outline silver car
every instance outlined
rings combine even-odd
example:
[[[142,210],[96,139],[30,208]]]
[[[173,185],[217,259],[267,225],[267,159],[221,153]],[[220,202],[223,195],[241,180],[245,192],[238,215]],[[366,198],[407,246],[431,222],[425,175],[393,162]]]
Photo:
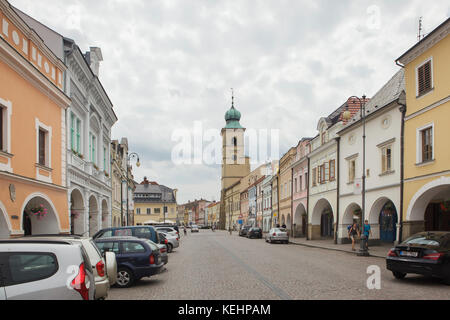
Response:
[[[198,233],[199,231],[199,229],[197,225],[192,225],[191,228],[191,233],[196,232]]]
[[[289,236],[286,229],[282,228],[272,228],[266,236],[265,239],[265,241],[271,243],[276,242],[289,243]]]
[[[179,238],[170,234],[163,232],[158,232],[168,241],[164,244],[166,244],[168,253],[171,253],[173,250],[174,249],[179,247]]]
[[[173,236],[179,236],[179,234],[174,228],[168,227],[155,227],[155,228],[158,232],[162,232],[170,234]]]
[[[98,248],[95,244],[92,238],[76,236],[76,235],[65,236],[57,235],[45,235],[43,236],[35,236],[23,238],[28,240],[32,239],[61,240],[66,240],[74,243],[78,243],[82,245],[88,255],[95,278],[95,299],[105,299],[108,295],[110,287],[115,284],[117,277],[117,265],[115,255],[113,252],[105,252],[105,256],[103,256]]]
[[[94,300],[95,291],[94,274],[86,251],[80,243],[74,243],[64,240],[0,240],[0,282],[0,300]]]

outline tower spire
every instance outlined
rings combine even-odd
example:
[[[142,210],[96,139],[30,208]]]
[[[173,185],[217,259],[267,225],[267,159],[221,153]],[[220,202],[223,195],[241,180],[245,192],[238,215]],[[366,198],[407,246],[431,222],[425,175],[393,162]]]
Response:
[[[231,88],[232,98],[232,108],[234,108],[234,90],[235,89]]]

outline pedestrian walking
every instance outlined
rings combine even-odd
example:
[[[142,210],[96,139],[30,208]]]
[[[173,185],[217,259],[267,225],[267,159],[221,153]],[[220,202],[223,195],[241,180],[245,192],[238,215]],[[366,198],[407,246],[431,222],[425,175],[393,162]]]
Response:
[[[187,230],[185,225],[184,228],[184,235],[187,236]]]
[[[368,247],[369,235],[372,236],[371,229],[371,227],[368,220],[365,220],[364,223],[363,229],[365,240],[366,238],[366,248],[368,251]]]
[[[349,228],[348,232],[348,236],[350,240],[351,238],[352,244],[352,251],[356,251],[355,246],[356,236],[360,236],[358,235],[360,234],[358,225],[355,223]]]

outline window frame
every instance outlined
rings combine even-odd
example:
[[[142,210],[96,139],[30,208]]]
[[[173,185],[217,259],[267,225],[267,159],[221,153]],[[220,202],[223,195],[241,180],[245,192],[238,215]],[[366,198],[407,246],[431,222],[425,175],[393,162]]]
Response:
[[[416,98],[418,98],[422,97],[426,95],[434,90],[434,74],[433,69],[434,71],[433,61],[433,57],[431,56],[416,66],[415,70],[415,74],[416,94]],[[425,91],[421,93],[419,91],[419,69],[425,66],[428,63],[430,63],[430,78],[431,76],[430,83],[431,87]]]
[[[435,131],[434,122],[433,122],[416,129],[416,165],[418,165],[430,163],[434,161],[435,159]],[[424,160],[423,157],[423,140],[422,133],[430,128],[431,130],[431,146],[432,148],[431,153],[431,157],[433,157],[429,160]]]
[[[335,161],[336,163],[335,159],[333,159],[329,161],[329,179],[330,183],[331,181],[335,181],[336,180]],[[331,173],[333,171],[333,176]],[[332,171],[331,169],[332,167],[333,169]]]

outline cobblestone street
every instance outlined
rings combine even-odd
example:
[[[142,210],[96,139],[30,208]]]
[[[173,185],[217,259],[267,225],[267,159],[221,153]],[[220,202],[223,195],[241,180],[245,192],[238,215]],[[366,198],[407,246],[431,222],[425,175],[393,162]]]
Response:
[[[396,280],[385,267],[385,259],[374,257],[358,257],[353,254],[294,245],[269,244],[262,240],[254,240],[238,237],[235,231],[232,236],[222,231],[200,230],[199,234],[190,234],[182,237],[180,247],[170,254],[166,272],[150,278],[144,278],[129,289],[111,288],[109,299],[118,300],[137,299],[161,300],[168,299],[193,299],[197,300],[210,299],[245,299],[387,299],[391,300],[412,299],[450,299],[450,289],[436,279],[428,279],[421,276],[409,275],[402,281]],[[366,285],[369,276],[366,272],[369,265],[378,265],[381,270],[381,290],[369,290]]]

